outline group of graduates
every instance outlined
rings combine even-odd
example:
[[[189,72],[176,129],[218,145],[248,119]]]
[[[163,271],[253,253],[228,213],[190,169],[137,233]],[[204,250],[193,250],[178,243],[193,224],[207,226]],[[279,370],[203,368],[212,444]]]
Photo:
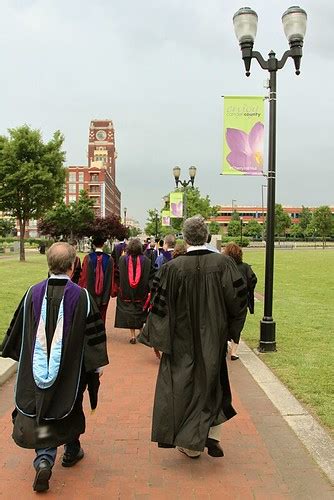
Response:
[[[118,243],[110,256],[103,251],[104,238],[94,237],[92,252],[86,255],[81,266],[73,245],[63,242],[53,244],[47,252],[49,278],[28,289],[15,313],[2,347],[2,356],[19,361],[15,395],[15,409],[13,413],[13,440],[21,447],[35,449],[33,490],[39,492],[48,490],[58,446],[64,445],[62,466],[71,467],[84,457],[79,436],[85,432],[85,418],[82,406],[83,395],[87,386],[92,409],[96,407],[101,374],[108,361],[105,322],[110,297],[116,297],[115,327],[131,329],[130,343],[140,342],[153,349],[160,362],[153,409],[152,440],[164,448],[175,448],[190,458],[198,458],[205,449],[212,458],[224,456],[220,442],[221,424],[236,414],[232,404],[226,359],[228,339],[237,347],[248,308],[252,311],[256,278],[250,267],[242,261],[242,250],[235,244],[224,256],[208,244],[208,233],[204,218],[197,216],[186,220],[183,228],[184,244],[176,244],[175,235],[166,236],[163,245],[147,241],[143,244],[136,238]],[[236,348],[232,348],[231,359],[238,359]]]

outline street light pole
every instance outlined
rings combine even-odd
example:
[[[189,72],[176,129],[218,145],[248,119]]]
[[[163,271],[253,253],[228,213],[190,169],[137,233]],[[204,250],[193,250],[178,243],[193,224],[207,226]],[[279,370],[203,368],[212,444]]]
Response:
[[[159,210],[155,209],[155,238],[159,237],[158,236],[158,211]]]
[[[126,226],[126,219],[127,213],[127,209],[128,208],[124,207],[124,226]]]
[[[241,248],[243,244],[243,220],[241,216],[240,218],[240,244]]]
[[[302,54],[303,41],[306,31],[307,16],[305,11],[299,7],[294,6],[289,8],[282,16],[283,27],[291,49],[286,51],[280,60],[276,59],[276,54],[271,50],[266,61],[258,51],[252,51],[256,34],[258,17],[255,11],[247,7],[240,9],[233,17],[234,29],[239,42],[247,76],[250,76],[251,59],[256,59],[261,68],[269,72],[269,133],[267,207],[265,282],[264,307],[264,316],[260,323],[260,333],[259,352],[276,351],[276,337],[275,333],[276,325],[273,319],[273,288],[274,266],[274,237],[275,215],[275,189],[276,167],[276,104],[277,100],[276,85],[276,75],[278,70],[283,68],[290,56],[294,61],[296,75],[300,75],[300,65]]]
[[[189,169],[189,174],[190,178],[187,182],[186,180],[182,181],[180,179],[181,169],[177,166],[173,168],[173,174],[175,179],[176,187],[177,188],[179,187],[179,183],[183,188],[184,192],[183,201],[183,215],[184,221],[187,217],[187,194],[186,189],[189,184],[191,184],[192,189],[194,186],[194,182],[197,170],[196,167],[192,166]]]

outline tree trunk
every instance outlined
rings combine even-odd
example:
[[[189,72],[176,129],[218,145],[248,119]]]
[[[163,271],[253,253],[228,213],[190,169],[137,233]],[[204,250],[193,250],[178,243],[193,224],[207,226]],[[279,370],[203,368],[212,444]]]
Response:
[[[25,253],[24,242],[25,232],[26,222],[27,221],[19,219],[20,235],[20,261],[25,261]]]

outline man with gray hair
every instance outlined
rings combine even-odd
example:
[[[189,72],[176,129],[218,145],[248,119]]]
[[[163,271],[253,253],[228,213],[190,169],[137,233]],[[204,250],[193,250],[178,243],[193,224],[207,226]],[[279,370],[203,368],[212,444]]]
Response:
[[[154,404],[152,430],[152,441],[157,442],[160,447],[175,447],[190,458],[198,458],[205,447],[211,457],[220,457],[224,455],[220,442],[221,424],[235,415],[231,402],[231,397],[226,360],[226,346],[230,333],[243,315],[247,304],[247,290],[234,262],[226,256],[211,252],[205,246],[208,233],[204,219],[199,215],[184,221],[183,233],[187,246],[187,255],[181,255],[162,266],[156,277],[155,290],[151,305],[151,310],[144,330],[137,340],[148,346],[153,347],[159,358],[162,351]]]
[[[14,427],[12,437],[17,445],[24,448],[36,449],[36,456],[34,462],[36,473],[33,485],[34,491],[41,492],[49,489],[49,481],[56,456],[58,446],[65,444],[62,466],[71,467],[84,457],[84,453],[78,437],[85,432],[85,418],[82,407],[83,393],[88,383],[92,410],[96,407],[99,382],[102,367],[108,364],[105,329],[97,307],[87,291],[81,288],[70,280],[76,255],[75,249],[67,243],[59,242],[52,245],[47,253],[50,277],[28,289],[15,313],[2,347],[2,356],[11,358],[19,362],[17,376],[15,395],[15,409],[12,415]]]

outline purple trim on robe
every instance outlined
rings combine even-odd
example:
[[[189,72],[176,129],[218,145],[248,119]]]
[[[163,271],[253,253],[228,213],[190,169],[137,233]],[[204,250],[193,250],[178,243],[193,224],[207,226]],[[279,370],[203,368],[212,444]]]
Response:
[[[90,258],[93,265],[94,271],[95,271],[97,263],[97,256],[102,255],[102,264],[103,272],[104,274],[106,270],[110,259],[110,257],[108,254],[100,252],[91,252],[89,255]]]
[[[64,303],[63,305],[64,309],[63,342],[68,335],[71,325],[74,311],[78,303],[81,292],[81,288],[70,280],[67,280],[64,291]],[[48,281],[49,280],[45,280],[32,287],[32,301],[35,319],[36,321],[36,328],[33,333],[34,338],[36,337],[37,327],[40,321],[41,309],[43,299]]]
[[[171,260],[172,260],[172,252],[167,250],[162,249],[162,251],[160,255],[162,254],[166,260],[167,262]]]

